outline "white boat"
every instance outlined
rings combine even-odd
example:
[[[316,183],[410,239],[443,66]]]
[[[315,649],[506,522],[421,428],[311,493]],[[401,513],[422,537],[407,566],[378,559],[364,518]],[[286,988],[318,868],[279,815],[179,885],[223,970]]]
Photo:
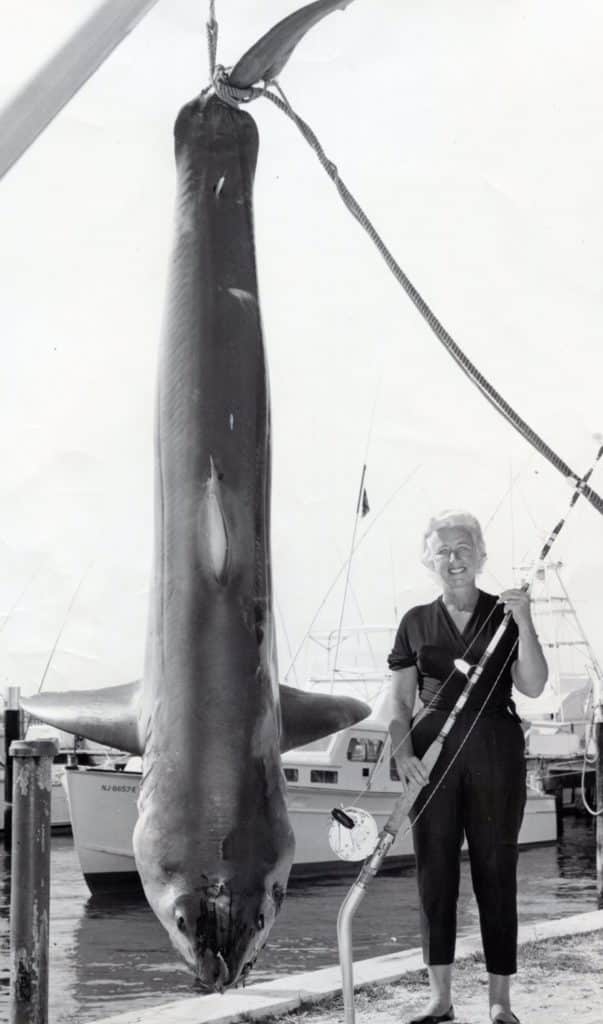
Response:
[[[593,735],[593,710],[603,683],[603,670],[590,643],[562,578],[562,563],[550,561],[541,568],[533,594],[535,624],[549,664],[549,680],[542,695],[535,700],[521,699],[517,701],[518,711],[529,725],[526,733],[528,768],[546,792],[556,794],[561,807],[570,806],[578,810],[582,809],[582,796],[591,808],[596,804],[596,752]]]
[[[372,814],[380,830],[391,811],[399,789],[387,727],[386,698],[377,701],[369,718],[332,736],[283,754],[282,762],[288,788],[288,807],[296,841],[296,852],[292,877],[358,872],[359,865],[338,859],[329,846],[328,835],[333,807],[359,806]],[[106,890],[136,884],[137,878],[132,848],[132,835],[137,815],[136,805],[140,775],[132,758],[125,769],[69,766],[65,770],[65,784],[68,792],[74,840],[83,874],[91,891]],[[532,846],[557,841],[555,798],[530,790],[520,837],[520,846]],[[391,850],[385,866],[392,868],[413,858],[410,832],[403,828]]]
[[[56,833],[71,831],[71,818],[67,792],[63,782],[67,765],[76,763],[81,767],[109,767],[114,768],[116,764],[125,764],[129,755],[109,749],[93,741],[77,737],[42,723],[29,723],[24,736],[29,740],[53,738],[58,742],[59,750],[53,761],[52,770],[51,813],[51,829]]]

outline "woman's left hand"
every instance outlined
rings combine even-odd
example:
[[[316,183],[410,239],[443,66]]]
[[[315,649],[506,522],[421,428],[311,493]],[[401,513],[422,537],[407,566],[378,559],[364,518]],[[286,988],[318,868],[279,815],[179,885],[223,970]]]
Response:
[[[532,621],[530,607],[530,597],[528,592],[519,588],[514,588],[502,592],[499,597],[499,602],[503,603],[505,613],[511,612],[514,620],[518,627],[525,625],[532,625]]]

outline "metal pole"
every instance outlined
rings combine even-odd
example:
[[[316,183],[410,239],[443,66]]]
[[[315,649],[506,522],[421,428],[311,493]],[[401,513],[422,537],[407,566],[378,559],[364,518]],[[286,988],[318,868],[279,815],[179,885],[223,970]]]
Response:
[[[0,179],[10,169],[73,96],[150,9],[155,6],[158,0],[104,0],[85,22],[77,27],[74,31],[46,62],[0,111]]]
[[[418,795],[423,787],[412,781],[407,783],[403,792],[399,795],[379,837],[375,851],[364,861],[359,875],[348,892],[340,908],[337,920],[337,931],[339,958],[342,976],[342,990],[344,1005],[344,1024],[355,1024],[353,964],[353,918],[365,895],[369,883],[377,874],[385,858],[409,814]],[[428,773],[432,771],[442,750],[443,740],[441,732],[432,743],[421,759]],[[470,688],[472,683],[468,682],[465,687]]]
[[[5,766],[4,789],[4,816],[3,820],[4,834],[4,844],[8,850],[11,846],[12,826],[13,772],[13,760],[10,754],[10,749],[12,742],[21,738],[22,732],[22,719],[20,705],[20,687],[8,687],[4,717],[4,762]]]
[[[596,819],[596,862],[597,884],[597,901],[599,909],[603,909],[603,717],[595,725],[595,737],[597,753],[596,788],[596,805],[598,813]]]
[[[9,1024],[48,1024],[49,897],[50,893],[50,845],[52,762],[58,751],[57,739],[32,741],[15,741],[11,746],[11,754],[15,760],[13,798],[14,811],[11,868],[10,938],[11,973],[10,984]]]

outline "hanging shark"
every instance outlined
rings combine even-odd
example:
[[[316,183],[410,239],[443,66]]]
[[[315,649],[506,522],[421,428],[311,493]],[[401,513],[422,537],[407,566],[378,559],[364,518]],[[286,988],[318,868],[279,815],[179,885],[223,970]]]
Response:
[[[144,673],[141,681],[86,693],[39,694],[22,702],[28,712],[60,728],[142,756],[142,777],[133,845],[136,863],[148,902],[206,990],[221,990],[245,978],[266,940],[284,896],[295,849],[279,753],[353,724],[370,713],[367,705],[354,699],[319,696],[278,685],[270,558],[270,418],[267,372],[260,318],[253,229],[252,192],[259,138],[253,117],[209,92],[182,107],[174,128],[177,175],[176,226],[165,320],[159,356],[155,435],[154,547]],[[347,3],[313,3],[274,28],[239,63],[237,85],[246,86],[282,67],[296,41],[318,17]]]

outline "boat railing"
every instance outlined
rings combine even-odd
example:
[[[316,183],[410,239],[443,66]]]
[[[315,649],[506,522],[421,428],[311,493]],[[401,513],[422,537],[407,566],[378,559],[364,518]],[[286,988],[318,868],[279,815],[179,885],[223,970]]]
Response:
[[[387,656],[393,643],[396,627],[389,624],[365,624],[309,632],[303,647],[302,658],[303,686],[309,688],[328,685],[334,689],[346,684],[370,686],[372,697],[390,676],[387,664]]]

